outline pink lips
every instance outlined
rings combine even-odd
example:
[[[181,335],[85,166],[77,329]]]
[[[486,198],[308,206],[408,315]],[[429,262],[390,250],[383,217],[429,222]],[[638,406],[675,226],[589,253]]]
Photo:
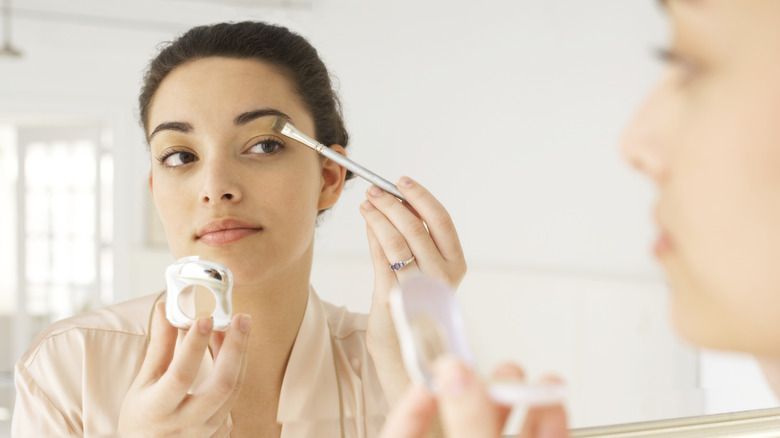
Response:
[[[671,252],[673,247],[671,241],[669,237],[665,232],[661,232],[655,242],[653,246],[653,253],[656,258],[660,259]]]
[[[203,243],[210,245],[225,245],[233,243],[262,230],[261,226],[245,221],[237,219],[221,219],[209,222],[198,231],[196,239]]]
[[[673,246],[672,240],[665,228],[662,224],[658,210],[657,208],[654,217],[659,231],[656,240],[653,245],[653,254],[659,260],[673,251]]]

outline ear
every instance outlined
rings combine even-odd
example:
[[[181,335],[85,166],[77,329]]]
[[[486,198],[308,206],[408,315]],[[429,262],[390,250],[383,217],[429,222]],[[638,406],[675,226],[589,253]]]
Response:
[[[329,159],[325,159],[322,165],[322,184],[318,207],[319,210],[324,210],[333,206],[340,197],[345,182],[346,174],[346,169]],[[336,144],[330,146],[330,149],[346,157],[345,149],[340,145]]]

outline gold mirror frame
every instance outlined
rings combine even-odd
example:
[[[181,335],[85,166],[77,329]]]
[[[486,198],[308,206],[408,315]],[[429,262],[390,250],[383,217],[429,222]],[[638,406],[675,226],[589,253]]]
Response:
[[[593,427],[571,430],[571,438],[589,438],[593,437],[616,438],[650,438],[659,437],[680,438],[703,437],[738,438],[769,438],[780,437],[780,408],[767,409],[663,420]]]

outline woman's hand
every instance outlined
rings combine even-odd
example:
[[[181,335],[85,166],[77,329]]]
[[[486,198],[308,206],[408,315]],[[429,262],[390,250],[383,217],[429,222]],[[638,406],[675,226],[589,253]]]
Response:
[[[490,398],[475,374],[452,357],[438,360],[433,370],[440,390],[435,399],[424,387],[412,387],[403,397],[390,415],[381,435],[382,438],[420,438],[426,436],[437,412],[447,438],[499,438],[510,411],[508,407],[495,404]],[[524,426],[520,434],[520,438],[563,438],[568,437],[565,411],[561,405],[545,407],[535,407],[528,410]],[[507,364],[500,367],[494,372],[494,377],[505,378],[523,378],[522,370],[515,366]]]
[[[163,437],[168,436],[229,437],[231,426],[227,420],[231,409],[237,398],[246,368],[248,338],[252,319],[247,315],[235,315],[227,332],[213,332],[213,321],[209,318],[199,318],[193,325],[177,348],[178,329],[170,325],[165,316],[165,303],[161,302],[156,305],[150,343],[140,371],[124,400],[119,419],[118,433],[124,437]],[[212,334],[215,361],[213,370],[206,380],[192,393],[188,393],[195,380]]]
[[[361,204],[361,213],[366,220],[368,241],[375,272],[375,281],[368,326],[367,345],[375,363],[388,400],[392,405],[409,383],[403,366],[400,350],[389,311],[388,296],[391,289],[406,278],[422,273],[440,279],[455,289],[466,274],[466,263],[456,230],[449,214],[434,196],[418,183],[407,177],[402,177],[396,186],[408,202],[404,204],[394,196],[374,186],[367,190],[367,200]],[[390,265],[397,262],[409,260],[413,255],[415,259],[399,270],[391,270]]]

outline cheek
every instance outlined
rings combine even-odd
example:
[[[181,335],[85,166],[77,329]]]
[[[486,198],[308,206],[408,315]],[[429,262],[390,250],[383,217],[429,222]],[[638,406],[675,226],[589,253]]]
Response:
[[[321,182],[320,169],[317,160],[307,160],[291,166],[286,166],[264,176],[261,190],[266,196],[274,198],[274,202],[280,207],[277,211],[278,219],[295,226],[305,226],[314,222],[316,218]]]
[[[766,94],[740,88],[739,93],[724,94],[721,99],[701,103],[702,111],[688,123],[682,132],[680,146],[675,152],[667,196],[673,212],[679,259],[669,270],[677,295],[675,301],[675,318],[684,333],[700,333],[695,338],[711,336],[710,346],[742,349],[741,345],[754,345],[762,339],[780,344],[780,339],[765,339],[780,330],[766,331],[767,325],[777,326],[780,303],[780,122],[780,100],[767,99]]]
[[[155,176],[155,182],[152,194],[158,214],[166,234],[169,246],[174,254],[179,254],[179,249],[184,246],[184,241],[189,236],[188,232],[189,228],[186,226],[185,219],[193,216],[186,213],[188,208],[185,201],[188,195],[182,192],[182,187],[187,187],[187,184],[169,184],[164,177],[159,177]],[[175,191],[172,187],[176,187]]]

